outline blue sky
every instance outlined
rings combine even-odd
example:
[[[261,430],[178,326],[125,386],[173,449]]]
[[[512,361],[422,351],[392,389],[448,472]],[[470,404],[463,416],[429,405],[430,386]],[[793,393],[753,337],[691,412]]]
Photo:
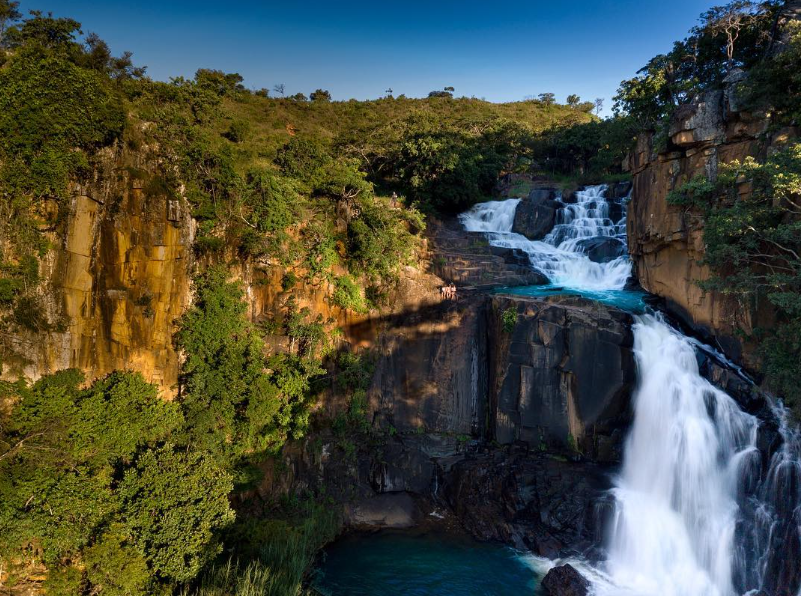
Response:
[[[419,0],[393,1],[263,2],[108,0],[22,0],[22,9],[37,8],[81,21],[85,32],[94,31],[107,41],[115,53],[132,50],[136,63],[147,65],[149,76],[163,81],[177,75],[190,76],[201,67],[241,73],[250,89],[284,83],[288,94],[326,88],[335,99],[376,98],[390,86],[396,93],[422,97],[431,90],[454,85],[457,95],[482,97],[492,101],[512,101],[545,92],[554,92],[560,102],[572,92],[585,99],[606,98],[607,113],[619,81],[633,75],[651,56],[666,51],[694,25],[699,14],[715,3],[701,0],[621,1],[485,1]]]

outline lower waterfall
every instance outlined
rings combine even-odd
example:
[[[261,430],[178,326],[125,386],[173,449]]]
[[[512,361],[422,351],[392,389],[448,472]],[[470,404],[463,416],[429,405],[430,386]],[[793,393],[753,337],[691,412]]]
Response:
[[[728,596],[733,594],[734,539],[738,518],[737,495],[742,462],[756,451],[758,419],[740,410],[731,397],[716,388],[700,375],[693,344],[657,316],[645,315],[638,318],[634,328],[635,353],[638,365],[639,385],[634,397],[634,422],[626,444],[623,468],[614,488],[615,508],[608,544],[606,570],[614,587],[601,588],[598,593],[673,596]]]

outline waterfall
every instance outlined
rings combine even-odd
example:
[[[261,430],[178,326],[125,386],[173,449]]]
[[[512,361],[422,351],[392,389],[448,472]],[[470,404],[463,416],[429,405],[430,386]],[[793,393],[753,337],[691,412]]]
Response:
[[[587,241],[598,239],[623,242],[625,238],[625,205],[622,210],[622,216],[615,222],[609,218],[609,203],[605,197],[607,185],[596,185],[576,192],[576,203],[563,205],[557,213],[556,227],[541,241],[532,241],[520,234],[512,232],[515,212],[522,199],[513,199],[480,203],[458,217],[467,231],[484,233],[492,246],[516,249],[526,254],[533,266],[547,276],[552,285],[578,290],[622,290],[631,273],[631,262],[625,254],[605,263],[593,262],[586,253]]]
[[[713,349],[669,326],[660,314],[637,315],[633,331],[639,384],[633,397],[634,421],[625,445],[622,470],[613,483],[614,510],[608,530],[605,561],[594,566],[583,560],[570,561],[591,581],[595,596],[801,596],[801,432],[789,423],[787,411],[780,402],[768,404],[760,419],[741,410],[735,400],[700,376],[697,352],[744,376],[736,366]],[[623,289],[632,267],[626,255],[601,264],[591,261],[586,252],[587,240],[610,239],[625,241],[625,201],[621,219],[612,222],[604,184],[576,192],[576,203],[561,205],[553,230],[541,241],[532,241],[512,231],[520,198],[478,204],[459,218],[467,231],[484,233],[491,245],[524,251],[533,266],[544,273],[553,285],[598,297],[599,291]],[[554,564],[540,561],[544,569]]]
[[[640,383],[634,395],[634,423],[626,444],[623,468],[614,488],[615,512],[609,539],[606,569],[612,584],[598,590],[599,594],[629,594],[663,596],[733,596],[734,541],[739,512],[737,501],[739,481],[743,465],[756,450],[758,420],[742,411],[731,397],[713,386],[700,375],[693,344],[656,315],[639,316],[634,327],[635,351]]]

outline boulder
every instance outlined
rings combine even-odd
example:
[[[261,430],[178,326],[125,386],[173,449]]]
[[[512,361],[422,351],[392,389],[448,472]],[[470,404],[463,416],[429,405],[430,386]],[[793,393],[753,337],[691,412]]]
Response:
[[[397,529],[409,528],[415,526],[421,517],[419,509],[411,496],[406,493],[389,493],[360,499],[352,503],[348,503],[345,508],[345,521],[348,526],[359,529],[382,529],[386,528]]]
[[[569,564],[552,568],[546,575],[541,584],[544,592],[548,596],[586,596],[589,592],[590,584],[576,569]]]
[[[516,211],[512,231],[525,236],[531,240],[539,240],[548,234],[555,224],[557,210],[561,207],[561,203],[558,199],[559,193],[555,188],[539,188],[531,191],[528,197],[521,200]]]
[[[741,69],[735,67],[722,81],[725,86],[724,91],[724,99],[727,116],[731,116],[743,110],[743,103],[740,91],[738,86],[748,78],[746,73]]]
[[[606,263],[626,254],[626,247],[622,241],[616,238],[610,237],[596,237],[581,240],[577,243],[594,263]]]
[[[413,440],[408,444],[401,439],[396,438],[385,445],[380,460],[375,462],[371,475],[371,486],[378,493],[391,493],[403,491],[419,494],[425,494],[430,490],[434,477],[434,463]]]
[[[696,102],[682,106],[676,110],[671,122],[669,133],[672,143],[676,146],[683,149],[714,144],[722,141],[725,136],[723,117],[723,110],[724,96],[723,91],[712,91],[702,94]]]

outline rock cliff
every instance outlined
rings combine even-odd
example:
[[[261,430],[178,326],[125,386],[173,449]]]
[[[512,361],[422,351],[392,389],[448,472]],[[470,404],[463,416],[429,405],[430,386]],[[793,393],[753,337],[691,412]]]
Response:
[[[62,228],[50,233],[51,249],[41,261],[41,283],[38,293],[46,321],[44,328],[36,330],[10,324],[3,339],[3,377],[11,379],[23,375],[31,379],[65,368],[81,368],[94,378],[120,368],[141,371],[147,380],[161,386],[168,392],[177,383],[178,357],[173,346],[174,320],[182,314],[190,300],[190,276],[193,223],[182,200],[166,196],[151,173],[159,170],[144,152],[120,148],[106,150],[100,157],[92,179],[74,185],[68,214]]]
[[[623,430],[628,426],[630,397],[635,381],[635,369],[632,351],[631,315],[596,302],[574,297],[553,297],[543,300],[498,296],[491,301],[491,422],[494,439],[503,444],[522,440],[535,449],[565,449],[580,452],[591,459],[610,462],[619,460]],[[516,314],[516,321],[512,329],[505,328],[501,314],[508,311]]]
[[[771,312],[766,304],[742,304],[733,298],[714,291],[703,291],[697,283],[710,278],[710,271],[702,261],[704,255],[703,224],[697,214],[666,202],[669,193],[697,175],[715,177],[719,165],[751,156],[761,158],[798,135],[795,129],[772,130],[768,114],[743,111],[736,84],[742,80],[743,73],[735,71],[728,76],[725,90],[704,93],[693,103],[678,109],[671,123],[666,149],[657,150],[653,133],[641,134],[629,164],[633,177],[632,200],[628,211],[627,228],[629,250],[639,282],[645,290],[665,298],[668,310],[702,333],[714,337],[730,356],[750,366],[756,365],[750,346],[742,345],[737,330],[752,331],[755,327],[771,323]],[[740,192],[746,197],[751,190],[744,184]]]

